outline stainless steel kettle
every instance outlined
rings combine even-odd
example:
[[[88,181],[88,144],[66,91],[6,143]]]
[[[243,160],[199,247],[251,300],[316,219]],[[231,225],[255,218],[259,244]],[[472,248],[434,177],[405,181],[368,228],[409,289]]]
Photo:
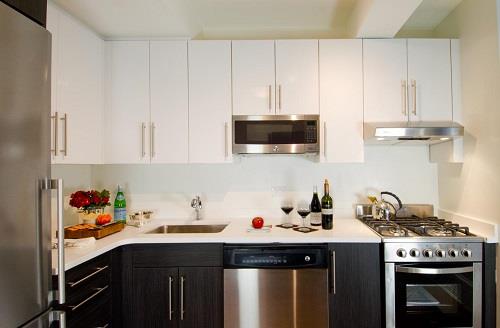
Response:
[[[372,202],[372,216],[376,219],[390,221],[391,217],[395,217],[398,211],[404,206],[398,196],[393,193],[386,191],[380,192],[380,201],[375,197],[368,197]],[[388,195],[392,197],[396,200],[398,204],[398,209],[391,203],[383,199],[383,195]]]

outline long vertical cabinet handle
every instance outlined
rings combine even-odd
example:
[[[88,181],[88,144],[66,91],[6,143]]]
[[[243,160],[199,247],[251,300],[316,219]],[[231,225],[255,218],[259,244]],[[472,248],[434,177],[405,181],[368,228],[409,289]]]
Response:
[[[229,155],[228,152],[228,124],[226,121],[224,124],[224,150],[225,158],[227,159]]]
[[[417,115],[417,91],[416,80],[412,80],[411,83],[413,99],[413,108],[412,113],[415,115]]]
[[[60,152],[64,155],[62,156],[67,156],[68,150],[68,138],[67,134],[68,126],[68,116],[66,112],[63,117],[59,119],[62,121],[64,121],[64,149],[61,149]]]
[[[335,296],[336,292],[336,254],[335,250],[331,250],[330,253],[331,264],[330,277],[332,283],[331,286],[331,293],[332,291]]]
[[[278,85],[278,111],[281,112],[282,104],[282,89],[281,85]]]
[[[145,143],[145,134],[146,126],[144,122],[142,123],[141,124],[141,159],[145,157],[146,156]]]
[[[50,151],[53,152],[54,156],[57,156],[58,150],[58,122],[59,118],[58,116],[58,112],[55,112],[54,115],[51,116],[51,118],[54,122],[54,127],[53,140],[54,148]]]
[[[402,102],[402,111],[403,115],[407,116],[407,92],[408,94],[407,88],[407,84],[406,80],[402,80],[401,83],[401,90],[402,96],[401,94]]]
[[[185,278],[186,277],[182,276],[180,278],[180,320],[184,320],[184,315],[185,311],[184,306],[184,286]]]
[[[268,108],[270,113],[272,113],[272,85],[269,85],[268,88]]]
[[[172,321],[173,310],[172,309],[172,288],[173,280],[174,280],[172,276],[169,276],[168,298],[169,308],[168,310],[169,314],[169,320]]]
[[[156,123],[152,122],[150,128],[150,150],[151,156],[153,159],[156,155],[155,148],[155,124]]]

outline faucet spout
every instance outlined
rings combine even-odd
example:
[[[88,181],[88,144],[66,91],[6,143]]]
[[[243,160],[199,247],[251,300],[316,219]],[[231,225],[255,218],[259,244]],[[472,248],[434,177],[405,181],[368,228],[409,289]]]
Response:
[[[202,203],[199,195],[196,196],[196,197],[192,199],[191,203],[191,207],[195,209],[196,215],[196,220],[200,220],[201,219],[200,215],[200,211],[202,208]]]

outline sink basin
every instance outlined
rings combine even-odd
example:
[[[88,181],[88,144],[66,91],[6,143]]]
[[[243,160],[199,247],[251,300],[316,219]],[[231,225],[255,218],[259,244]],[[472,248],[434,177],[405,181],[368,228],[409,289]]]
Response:
[[[180,233],[217,233],[223,231],[228,225],[222,224],[220,225],[164,225],[147,232],[149,234],[159,234]]]

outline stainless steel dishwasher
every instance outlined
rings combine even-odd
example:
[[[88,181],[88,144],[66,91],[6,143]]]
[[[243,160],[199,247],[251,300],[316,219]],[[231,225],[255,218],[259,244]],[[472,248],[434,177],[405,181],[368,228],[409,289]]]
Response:
[[[328,328],[328,253],[326,245],[301,245],[268,244],[264,245],[224,245],[224,328]]]

